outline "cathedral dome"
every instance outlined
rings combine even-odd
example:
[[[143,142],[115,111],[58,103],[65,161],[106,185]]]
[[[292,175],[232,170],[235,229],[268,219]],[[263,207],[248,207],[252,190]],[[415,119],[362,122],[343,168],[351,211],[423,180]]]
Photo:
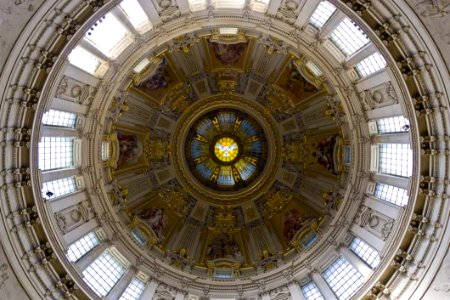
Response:
[[[447,229],[450,207],[447,202],[448,175],[448,72],[438,46],[405,1],[190,0],[125,0],[121,1],[53,0],[41,4],[11,51],[1,75],[1,221],[2,243],[9,265],[21,282],[19,290],[36,299],[242,299],[403,299],[440,294],[445,285],[429,286],[447,252],[450,233]],[[441,4],[430,5],[424,2],[414,6],[422,18],[444,18],[447,13]],[[8,16],[16,9],[35,11],[32,2],[16,1],[14,8],[0,9],[0,23],[9,26]],[[9,277],[1,275],[0,288]]]

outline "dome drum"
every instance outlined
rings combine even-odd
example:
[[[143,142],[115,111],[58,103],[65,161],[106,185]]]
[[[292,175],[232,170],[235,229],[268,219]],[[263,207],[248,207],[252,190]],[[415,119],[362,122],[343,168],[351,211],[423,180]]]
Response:
[[[405,3],[378,2],[368,6],[347,6],[338,1],[299,5],[291,1],[258,6],[252,0],[245,9],[218,8],[217,2],[198,10],[183,0],[184,6],[177,6],[174,1],[155,1],[141,11],[151,18],[138,24],[128,19],[125,2],[61,4],[55,0],[41,8],[26,31],[13,52],[0,82],[5,89],[1,109],[3,124],[2,211],[8,216],[0,229],[8,239],[1,241],[30,295],[59,297],[117,299],[132,286],[142,288],[144,295],[163,299],[187,297],[293,299],[313,289],[327,299],[355,297],[381,297],[382,293],[397,297],[440,293],[438,285],[432,291],[429,285],[438,266],[412,263],[433,257],[442,262],[448,232],[444,228],[448,218],[440,194],[445,156],[435,156],[441,144],[439,136],[448,136],[442,123],[446,116],[446,74],[431,38],[419,24],[410,24],[416,18]],[[95,264],[102,260],[117,263],[110,275],[118,280],[103,294],[89,279]],[[94,19],[104,14],[104,24],[118,24],[116,35],[103,44],[97,40],[103,21],[83,37],[76,23],[87,29],[90,14]],[[335,270],[352,275],[353,283],[343,292],[330,280]],[[35,256],[47,265],[36,276],[45,280],[26,275],[35,265]],[[72,249],[87,241],[88,248],[79,258]],[[344,27],[354,29],[353,40],[345,41]],[[419,54],[413,67],[403,53]],[[420,112],[415,112],[411,98],[420,99]],[[314,17],[318,14],[330,14],[331,23]],[[388,40],[397,27],[400,31],[393,44]],[[380,16],[385,22],[380,34],[377,28]],[[44,11],[55,2],[57,9],[48,14]],[[420,282],[415,288],[403,274]],[[424,112],[439,106],[439,115]],[[420,187],[430,192],[416,197]],[[406,233],[414,211],[413,228]],[[402,68],[396,68],[393,60],[402,61]],[[419,139],[426,152],[419,152]]]

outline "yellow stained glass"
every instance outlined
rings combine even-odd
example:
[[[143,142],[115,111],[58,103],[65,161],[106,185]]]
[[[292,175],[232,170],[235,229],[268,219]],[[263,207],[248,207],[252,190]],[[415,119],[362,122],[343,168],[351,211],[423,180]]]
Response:
[[[233,161],[238,155],[239,153],[239,147],[237,143],[233,138],[229,137],[222,137],[215,143],[214,148],[214,152],[216,156],[220,161],[227,162]]]

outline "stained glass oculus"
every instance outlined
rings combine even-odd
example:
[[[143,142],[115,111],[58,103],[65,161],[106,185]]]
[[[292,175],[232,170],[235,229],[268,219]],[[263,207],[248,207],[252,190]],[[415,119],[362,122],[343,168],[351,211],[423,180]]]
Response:
[[[233,161],[237,158],[240,151],[239,150],[239,146],[235,140],[231,137],[222,137],[215,143],[214,148],[214,153],[217,159],[224,163],[228,162]]]
[[[267,156],[267,145],[265,135],[263,130],[256,120],[247,114],[234,109],[219,109],[208,113],[199,118],[190,129],[186,141],[186,160],[191,171],[200,182],[211,189],[223,191],[236,191],[247,186],[257,178],[264,168]]]

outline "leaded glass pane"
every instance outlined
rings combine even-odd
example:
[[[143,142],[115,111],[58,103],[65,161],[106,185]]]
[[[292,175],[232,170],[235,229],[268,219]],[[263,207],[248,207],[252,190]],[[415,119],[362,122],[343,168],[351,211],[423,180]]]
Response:
[[[41,141],[38,146],[39,158],[39,169],[44,170],[52,170],[71,167],[73,166],[73,146],[74,140],[70,137],[43,137]]]
[[[378,198],[400,206],[405,206],[408,202],[408,197],[407,190],[393,186],[385,184],[380,183],[376,183],[375,191],[374,195]]]
[[[312,15],[309,21],[313,26],[319,29],[321,29],[323,26],[330,18],[336,10],[336,8],[334,5],[327,1],[322,1],[318,6]]]
[[[361,28],[348,18],[345,18],[336,28],[331,34],[330,38],[343,53],[348,56],[354,53],[365,45],[370,41],[365,33]]]
[[[89,233],[70,245],[69,247],[66,255],[69,260],[73,262],[77,261],[79,259],[95,247],[100,244],[100,241],[96,233],[92,232]]]
[[[337,298],[341,300],[348,299],[354,295],[359,288],[364,283],[364,279],[361,273],[360,273],[348,262],[344,258],[340,257],[332,264],[322,273],[323,277],[335,294]]]
[[[409,144],[379,144],[379,165],[380,173],[399,176],[405,177],[409,177],[412,173],[412,151]]]
[[[51,199],[59,197],[75,192],[77,189],[75,177],[66,177],[68,178],[63,178],[47,182],[44,182],[43,185],[41,192],[42,193],[42,197],[46,199]]]
[[[381,259],[380,258],[378,251],[373,248],[364,241],[358,237],[354,237],[351,244],[350,243],[349,249],[355,253],[357,255],[372,268],[376,268],[379,264]]]
[[[109,292],[124,274],[126,270],[123,265],[106,250],[90,265],[82,272],[84,280],[97,295],[102,297],[107,295]]]
[[[377,52],[364,59],[355,65],[355,67],[357,71],[361,78],[363,78],[380,70],[386,67],[386,61],[382,55]]]

